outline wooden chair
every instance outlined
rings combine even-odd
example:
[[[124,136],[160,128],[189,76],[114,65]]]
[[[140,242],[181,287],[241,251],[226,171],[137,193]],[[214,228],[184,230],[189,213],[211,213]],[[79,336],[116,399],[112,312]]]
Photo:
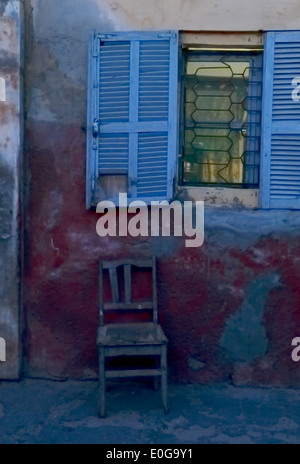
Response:
[[[167,339],[158,322],[156,268],[156,258],[146,260],[132,260],[112,262],[100,262],[99,284],[100,292],[100,324],[97,341],[99,354],[100,405],[100,417],[105,417],[106,413],[105,403],[106,385],[106,379],[141,377],[153,377],[157,390],[159,377],[161,380],[161,385],[163,405],[166,413],[168,411],[167,394]],[[133,276],[139,271],[144,271],[152,274],[152,294],[151,301],[133,301]],[[120,316],[126,312],[150,312],[152,322],[116,323],[105,324],[107,313],[112,311]],[[112,369],[107,367],[107,358],[119,358],[123,357],[127,360],[132,357],[145,361],[147,357],[156,361],[155,366],[147,367],[143,364],[139,369],[135,365],[133,369],[119,367]],[[105,275],[108,275],[111,292],[111,301],[107,302],[105,296]],[[123,279],[123,298],[121,298],[120,285]]]

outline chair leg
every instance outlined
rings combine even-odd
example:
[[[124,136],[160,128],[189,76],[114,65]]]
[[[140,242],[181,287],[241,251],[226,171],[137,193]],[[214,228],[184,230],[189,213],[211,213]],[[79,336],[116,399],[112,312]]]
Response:
[[[104,350],[103,348],[99,348],[99,376],[100,396],[100,410],[99,414],[101,418],[105,418],[106,416],[105,400],[106,388],[105,367],[105,359]]]
[[[166,345],[162,347],[161,360],[161,364],[162,376],[161,380],[162,388],[162,399],[165,412],[166,413],[170,412],[169,411],[168,404],[168,399],[167,394],[168,396],[167,387],[167,347]]]
[[[158,391],[159,387],[159,377],[155,376],[154,378],[153,376],[153,386],[155,391]],[[156,369],[159,369],[160,368],[159,361],[158,359],[155,359]]]

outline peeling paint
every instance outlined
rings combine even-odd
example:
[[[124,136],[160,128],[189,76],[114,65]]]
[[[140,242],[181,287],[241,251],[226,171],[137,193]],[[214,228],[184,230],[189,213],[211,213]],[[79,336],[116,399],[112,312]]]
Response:
[[[0,335],[6,340],[7,361],[0,364],[0,379],[18,379],[20,375],[21,358],[20,353],[20,258],[19,252],[20,248],[19,216],[20,212],[20,176],[21,156],[23,121],[22,109],[21,80],[21,32],[22,28],[21,19],[21,7],[20,2],[12,1],[7,2],[1,1],[0,6],[0,75],[1,79],[0,106],[0,290],[1,294],[0,311]]]
[[[237,313],[229,317],[225,324],[225,329],[220,340],[220,348],[226,352],[232,361],[250,363],[254,361],[258,358],[262,358],[266,354],[268,346],[268,342],[266,330],[263,319],[268,297],[271,290],[279,281],[279,276],[273,273],[266,276],[260,277],[251,283],[246,292],[244,302],[242,306]]]

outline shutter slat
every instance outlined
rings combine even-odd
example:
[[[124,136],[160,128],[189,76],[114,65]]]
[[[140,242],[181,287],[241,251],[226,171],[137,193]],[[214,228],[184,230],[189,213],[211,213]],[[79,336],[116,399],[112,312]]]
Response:
[[[117,43],[112,44],[104,42],[100,46],[99,69],[100,67],[99,76],[100,81],[99,86],[99,121],[105,122],[129,121],[130,82],[130,42],[124,43]],[[120,107],[120,102],[119,98],[122,99],[122,104]]]
[[[142,41],[140,45],[140,68],[139,97],[139,116],[140,120],[163,120],[168,121],[169,112],[169,95],[170,91],[169,86],[170,64],[170,45],[168,41],[161,43],[153,42],[151,43]],[[160,58],[159,62],[157,59],[158,55]],[[148,79],[151,74],[151,80]],[[159,97],[154,100],[153,97]]]
[[[270,190],[270,200],[277,200],[281,195],[285,198],[289,197],[293,200],[300,199],[300,176],[295,176],[295,172],[299,172],[300,168],[300,136],[296,137],[292,135],[281,134],[283,135],[274,135],[272,139],[271,152],[271,167]],[[280,149],[280,144],[282,148]]]
[[[278,32],[276,33],[268,33],[266,37],[265,66],[264,123],[262,181],[262,203],[264,208],[275,208],[300,209],[300,103],[294,102],[292,98],[293,87],[292,82],[300,73],[300,33]]]
[[[160,195],[167,196],[167,177],[168,145],[168,133],[164,134],[140,134],[139,138],[138,159],[138,180],[137,193],[138,197],[142,197],[146,193],[151,196],[160,192]],[[154,158],[158,158],[159,162],[157,163],[153,163]]]
[[[91,95],[88,127],[89,131],[88,142],[89,159],[87,165],[89,182],[87,204],[97,204],[97,198],[92,198],[99,190],[96,185],[101,175],[128,175],[128,197],[132,200],[139,199],[149,203],[153,200],[171,200],[173,193],[173,181],[175,174],[177,146],[178,112],[178,33],[169,32],[165,33],[154,32],[101,34],[92,38],[90,49],[90,58],[93,77],[90,77],[89,86]]]
[[[128,171],[128,160],[129,142],[129,138],[128,134],[102,134],[99,139],[99,173],[103,172],[105,170],[109,170],[118,174],[121,170]]]

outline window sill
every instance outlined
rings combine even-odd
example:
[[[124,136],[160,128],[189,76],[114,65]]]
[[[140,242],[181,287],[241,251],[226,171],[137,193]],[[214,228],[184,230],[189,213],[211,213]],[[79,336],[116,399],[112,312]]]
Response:
[[[204,201],[207,206],[224,207],[258,209],[259,207],[259,189],[234,189],[219,187],[192,187],[178,186],[177,189],[179,196],[187,197],[195,201]]]

